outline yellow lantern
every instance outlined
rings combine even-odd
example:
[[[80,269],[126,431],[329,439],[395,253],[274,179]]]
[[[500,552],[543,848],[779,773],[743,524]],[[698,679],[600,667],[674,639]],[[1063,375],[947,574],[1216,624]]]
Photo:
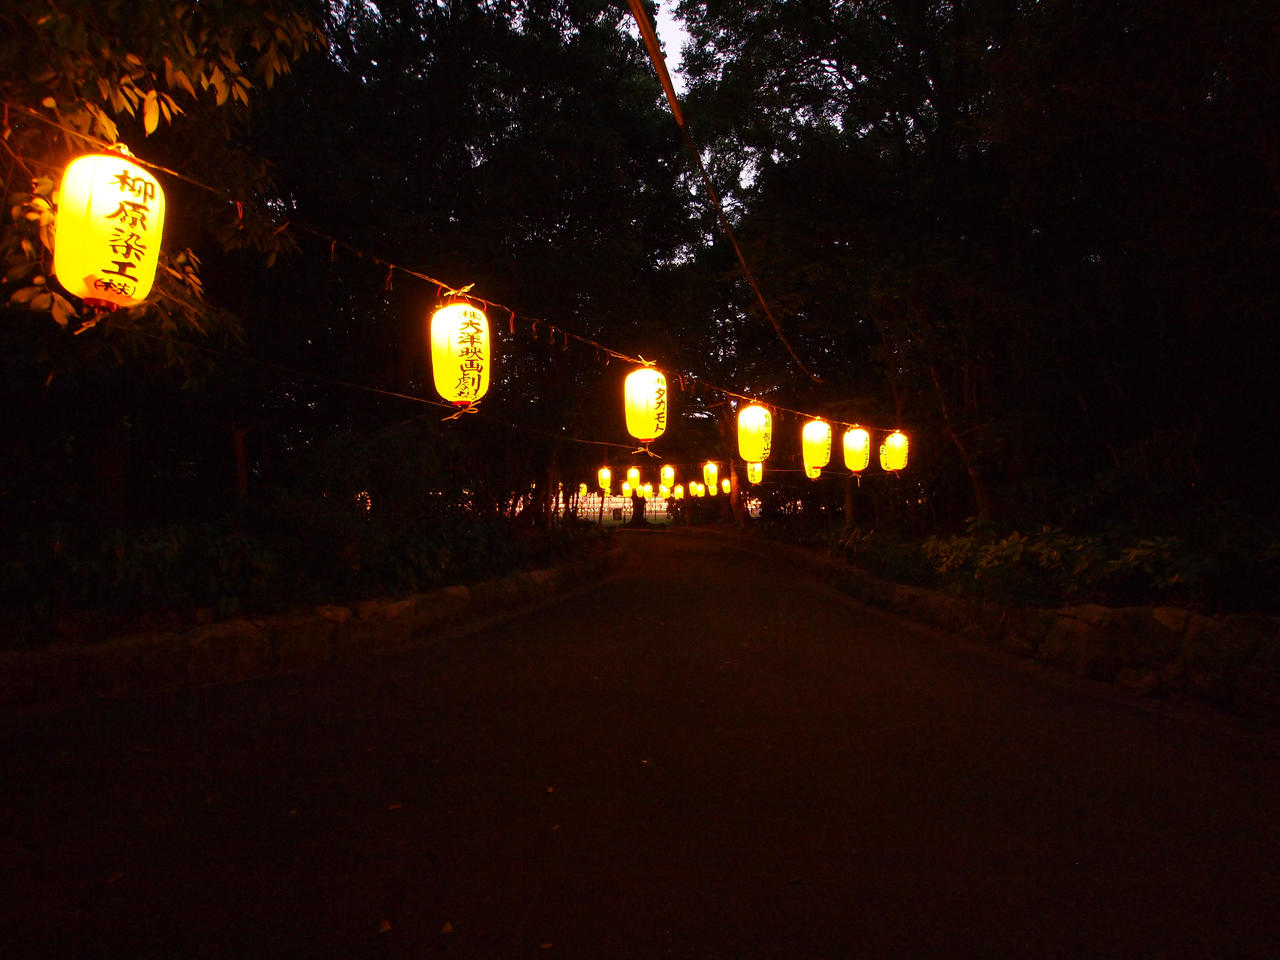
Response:
[[[715,462],[707,461],[703,467],[703,480],[708,487],[716,487],[718,476],[718,467]]]
[[[435,310],[430,323],[431,359],[435,388],[444,399],[460,407],[470,406],[484,396],[488,389],[490,370],[490,336],[487,318],[483,311],[466,301],[453,301]]]
[[[738,416],[738,442],[740,455],[745,462],[761,462],[768,458],[771,448],[771,415],[768,409],[758,404],[751,404],[741,409]]]
[[[813,479],[819,478],[821,474],[821,468],[816,466],[811,466],[806,464],[804,468],[806,477]]]
[[[629,374],[624,381],[624,402],[627,431],[645,445],[664,433],[667,419],[667,388],[665,375],[652,367],[642,367]]]
[[[754,484],[758,484],[762,481],[763,471],[763,464],[758,462],[750,462],[746,464],[748,482]]]
[[[668,498],[671,494],[671,488],[665,484],[660,484],[658,491],[659,498]]]
[[[637,487],[639,485],[640,473],[639,469],[633,466],[628,469],[627,474],[627,479],[633,487]]]
[[[624,481],[621,487],[621,495],[626,498],[630,498],[634,489],[630,482]]]
[[[844,460],[847,468],[855,473],[859,473],[868,468],[870,461],[870,436],[866,430],[856,425],[845,432],[843,439]]]
[[[708,496],[714,497],[718,495],[719,489],[719,485],[714,481],[706,485],[706,491]]]
[[[882,468],[886,471],[900,471],[906,467],[908,454],[908,438],[899,431],[895,431],[887,437],[880,447],[880,461]]]
[[[643,499],[651,499],[653,496],[653,487],[651,483],[645,483],[641,489]]]
[[[579,483],[579,489],[578,494],[579,498],[585,498],[588,494],[588,485],[584,482]]]
[[[681,500],[685,497],[685,487],[681,484],[676,484],[672,492],[674,499]]]
[[[803,460],[806,468],[813,467],[820,468],[827,465],[830,461],[832,438],[832,433],[830,425],[821,419],[814,419],[805,424],[802,434],[802,444]]]
[[[612,475],[609,467],[601,467],[598,472],[598,483],[601,489],[606,491],[610,488]]]
[[[675,471],[673,466],[669,465],[663,465],[660,472],[661,483],[669,487],[674,484],[675,476]]]
[[[105,153],[79,157],[66,167],[60,186],[52,270],[64,288],[92,308],[109,311],[143,302],[152,287],[160,250],[165,211],[165,195],[156,179],[121,153]]]
[[[731,491],[731,483],[728,478],[724,478],[721,482],[721,489],[725,494],[729,494]]]
[[[699,498],[705,496],[706,489],[704,484],[700,482],[695,482],[691,483],[691,491],[693,496]]]

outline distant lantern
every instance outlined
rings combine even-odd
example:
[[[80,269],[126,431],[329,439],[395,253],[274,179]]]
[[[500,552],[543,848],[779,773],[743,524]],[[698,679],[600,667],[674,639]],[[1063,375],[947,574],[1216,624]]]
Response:
[[[867,431],[858,426],[854,426],[845,432],[843,439],[844,460],[847,468],[855,473],[859,473],[868,468],[870,461],[870,437]]]
[[[665,484],[660,484],[658,491],[659,498],[669,498],[671,494],[671,488]]]
[[[762,482],[763,470],[763,464],[758,462],[748,462],[746,466],[748,482],[752,484],[758,484]]]
[[[156,179],[121,153],[103,153],[79,157],[68,165],[61,179],[54,246],[53,271],[61,285],[91,308],[108,311],[141,303],[151,290],[158,262],[165,211],[165,195]]]
[[[661,483],[669,487],[674,484],[675,476],[675,471],[673,466],[669,465],[665,465],[661,467],[660,476]]]
[[[663,434],[666,428],[668,408],[668,402],[666,378],[661,372],[651,367],[642,367],[628,374],[624,383],[624,401],[627,432],[646,445]]]
[[[600,488],[607,491],[610,488],[612,476],[609,467],[601,467],[598,472],[598,483]]]
[[[813,467],[820,468],[826,466],[830,461],[832,438],[832,433],[830,425],[821,419],[814,419],[805,424],[802,434],[802,444],[803,460],[806,468]]]
[[[483,397],[488,390],[491,361],[489,322],[483,311],[466,301],[453,301],[435,310],[430,323],[431,359],[435,388],[444,399],[460,407],[468,407]]]
[[[681,484],[676,484],[672,492],[674,499],[679,500],[683,499],[685,495],[685,487]]]
[[[653,497],[654,489],[652,483],[645,483],[641,489],[643,498],[645,499],[649,499]]]
[[[707,461],[703,467],[703,482],[708,486],[714,488],[718,480],[718,467],[715,462]]]
[[[585,498],[588,494],[588,484],[582,481],[579,485],[579,489],[578,494],[579,498]]]
[[[638,468],[633,466],[628,469],[627,474],[627,479],[633,488],[639,486],[640,472]]]
[[[771,448],[771,415],[768,409],[758,404],[751,404],[741,409],[738,416],[738,442],[740,455],[745,462],[762,462],[769,457]]]
[[[908,438],[898,430],[887,437],[880,447],[880,460],[882,468],[886,471],[899,471],[906,468],[908,455]]]
[[[706,492],[708,496],[714,497],[718,495],[719,491],[719,486],[717,482],[712,482],[706,485]]]
[[[731,492],[731,483],[728,478],[724,478],[721,482],[721,488],[723,493],[727,494]]]
[[[806,477],[813,479],[819,478],[821,474],[821,468],[816,466],[811,466],[806,464],[804,468]]]
[[[631,498],[634,487],[628,482],[624,481],[621,487],[621,495],[625,498]]]
[[[700,482],[693,482],[691,485],[692,496],[700,498],[705,496],[706,490],[705,485]]]

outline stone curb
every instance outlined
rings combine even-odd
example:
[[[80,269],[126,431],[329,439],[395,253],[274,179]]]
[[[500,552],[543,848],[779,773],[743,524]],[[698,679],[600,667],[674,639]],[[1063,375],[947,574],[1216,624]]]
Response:
[[[1086,605],[1053,609],[1007,607],[989,602],[952,597],[936,591],[884,581],[819,552],[769,541],[766,546],[772,558],[783,552],[794,564],[857,600],[1010,652],[1064,668],[1081,677],[1105,681],[1154,697],[1199,699],[1218,708],[1269,725],[1280,725],[1280,617],[1245,615],[1205,616],[1178,607],[1110,607]],[[738,541],[747,548],[766,544],[744,536]]]
[[[0,708],[52,705],[103,698],[116,699],[163,693],[211,683],[245,680],[294,672],[357,659],[408,646],[438,632],[547,599],[609,572],[616,551],[603,552],[560,567],[518,573],[503,579],[462,586],[453,586],[405,597],[361,601],[351,606],[321,606],[307,612],[260,618],[235,619],[204,625],[188,631],[131,635],[88,646],[0,652]]]

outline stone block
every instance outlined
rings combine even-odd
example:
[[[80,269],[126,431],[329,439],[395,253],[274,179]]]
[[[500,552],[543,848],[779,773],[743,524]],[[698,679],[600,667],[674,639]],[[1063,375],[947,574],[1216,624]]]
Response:
[[[248,620],[236,619],[200,627],[188,634],[187,682],[193,685],[246,679],[270,674],[274,666],[271,645],[264,631],[256,624]]]
[[[278,670],[287,673],[326,665],[333,660],[333,642],[339,622],[316,613],[273,617],[266,623],[266,630]]]
[[[1119,654],[1107,640],[1105,618],[1099,618],[1096,611],[1107,608],[1097,608],[1089,612],[1090,619],[1083,619],[1070,615],[1059,615],[1038,648],[1038,656],[1043,660],[1062,663],[1079,676],[1094,679],[1113,680],[1120,669]]]

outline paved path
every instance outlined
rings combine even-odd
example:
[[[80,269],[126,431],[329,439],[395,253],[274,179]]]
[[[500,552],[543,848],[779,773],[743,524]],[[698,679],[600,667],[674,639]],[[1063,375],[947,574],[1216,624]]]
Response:
[[[1272,957],[1280,955],[1280,752],[1274,739],[1137,705],[851,602],[782,565],[718,539],[628,534],[619,576],[504,622],[364,663],[147,701],[11,719],[0,732],[0,957],[614,958],[1089,957]]]

